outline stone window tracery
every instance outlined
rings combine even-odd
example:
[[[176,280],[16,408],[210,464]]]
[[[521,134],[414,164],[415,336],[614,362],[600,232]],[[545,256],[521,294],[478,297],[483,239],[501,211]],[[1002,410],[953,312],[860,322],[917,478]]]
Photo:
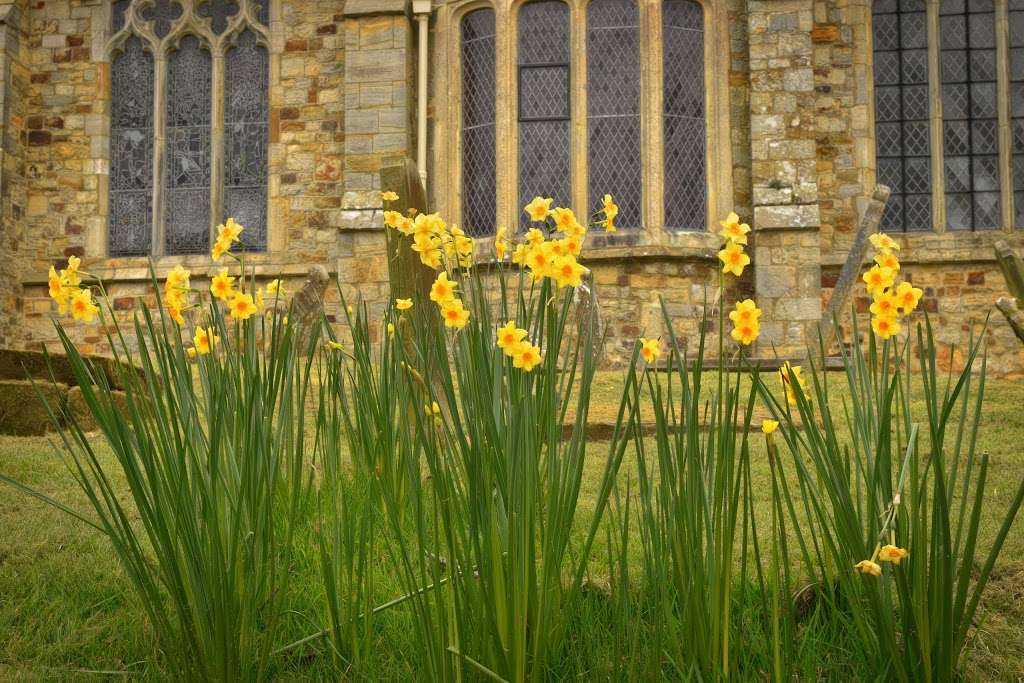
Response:
[[[197,254],[208,252],[214,227],[230,215],[247,227],[242,245],[249,250],[266,249],[269,73],[267,20],[269,0],[115,0],[110,3],[111,114],[107,253],[112,256]]]

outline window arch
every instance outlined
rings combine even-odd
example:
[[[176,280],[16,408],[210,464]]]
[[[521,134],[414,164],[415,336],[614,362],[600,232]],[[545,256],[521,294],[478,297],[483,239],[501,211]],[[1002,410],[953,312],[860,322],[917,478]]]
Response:
[[[208,251],[214,226],[230,214],[247,226],[242,246],[255,250],[266,248],[269,60],[267,54],[267,28],[269,0],[114,0],[110,5],[111,111],[107,253],[113,256],[194,254]]]
[[[922,0],[876,0],[871,8],[874,70],[876,164],[878,181],[894,191],[881,226],[889,230],[981,230],[1020,227],[1024,213],[1024,176],[1019,154],[1024,154],[1024,87],[1024,4],[1019,0],[944,0],[940,3],[927,3]]]

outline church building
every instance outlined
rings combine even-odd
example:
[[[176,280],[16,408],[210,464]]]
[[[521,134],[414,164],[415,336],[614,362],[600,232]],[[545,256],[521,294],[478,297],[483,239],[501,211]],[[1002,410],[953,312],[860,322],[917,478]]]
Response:
[[[380,171],[407,158],[415,161],[432,210],[487,244],[499,227],[515,233],[527,224],[522,207],[538,194],[589,217],[608,192],[620,207],[617,233],[592,230],[580,259],[591,271],[608,333],[607,362],[625,360],[637,337],[662,335],[661,296],[684,337],[698,334],[705,300],[719,287],[718,222],[732,210],[751,225],[750,263],[735,293],[753,297],[764,311],[757,355],[797,354],[823,314],[877,183],[892,188],[881,226],[901,244],[902,278],[925,290],[922,305],[934,323],[943,361],[956,364],[969,335],[979,333],[995,299],[1008,293],[992,249],[999,239],[1024,248],[1024,0],[160,0],[0,0],[0,348],[37,349],[56,342],[46,270],[80,256],[83,269],[102,278],[118,314],[129,319],[139,297],[153,302],[150,262],[161,276],[180,263],[191,270],[198,287],[221,268],[208,255],[214,231],[229,215],[245,226],[246,260],[262,278],[299,282],[316,263],[329,272],[328,314],[338,309],[336,284],[380,312],[388,296]],[[986,330],[991,373],[1024,376],[1024,348],[997,313]],[[106,352],[103,330],[68,322],[74,338],[86,351]],[[868,299],[860,286],[851,300],[867,318]]]

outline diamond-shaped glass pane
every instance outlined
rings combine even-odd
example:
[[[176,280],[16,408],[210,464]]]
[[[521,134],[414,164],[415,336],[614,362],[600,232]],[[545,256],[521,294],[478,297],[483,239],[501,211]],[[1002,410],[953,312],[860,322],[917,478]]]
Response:
[[[681,230],[706,230],[707,179],[706,174],[703,11],[700,4],[689,0],[666,0],[663,14],[664,86],[664,207],[666,228]]]
[[[539,0],[523,5],[519,11],[518,20],[518,59],[520,65],[537,64],[568,64],[570,50],[569,37],[569,13],[567,4],[558,0]]]
[[[114,256],[136,255],[149,253],[151,243],[153,154],[153,95],[154,61],[151,53],[145,50],[139,37],[131,37],[125,44],[123,51],[114,57],[111,67],[111,88],[112,106],[110,140],[110,192],[108,226],[108,252]]]
[[[111,12],[112,32],[115,33],[119,31],[124,27],[128,8],[132,0],[115,0],[111,5]]]
[[[462,21],[461,67],[462,71],[462,216],[463,228],[470,235],[482,235],[494,233],[496,213],[496,179],[495,101],[496,95],[495,64],[495,12],[490,9],[479,9],[466,14]]]
[[[521,67],[519,82],[520,120],[560,118],[568,118],[570,114],[569,105],[569,70],[567,66],[537,66]]]

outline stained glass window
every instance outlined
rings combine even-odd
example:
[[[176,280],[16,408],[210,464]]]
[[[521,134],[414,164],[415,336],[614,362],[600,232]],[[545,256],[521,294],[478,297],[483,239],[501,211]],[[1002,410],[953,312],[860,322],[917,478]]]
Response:
[[[518,18],[518,114],[519,188],[520,206],[524,206],[535,196],[553,197],[553,206],[569,206],[571,187],[570,152],[570,67],[569,14],[567,5],[557,0],[542,0],[522,5]],[[520,213],[521,225],[525,227],[529,222],[525,213]]]
[[[112,101],[108,228],[108,251],[111,255],[178,254],[206,253],[210,246],[211,224],[231,215],[244,225],[243,248],[266,248],[269,66],[265,38],[268,3],[264,0],[114,0],[111,5],[111,31],[119,36],[111,60]],[[224,115],[214,120],[214,69],[223,64]],[[155,54],[166,61],[165,87],[155,91]],[[154,41],[148,31],[137,32],[140,21],[162,40]],[[212,179],[221,175],[222,187],[212,187]],[[163,160],[154,179],[154,159]],[[211,58],[215,50],[225,55],[222,61]],[[226,30],[241,23],[240,32]]]
[[[940,29],[945,190],[947,227],[952,230],[995,228],[1001,224],[1000,190],[998,146],[997,72],[993,0],[943,0],[940,11]]]
[[[110,176],[108,250],[112,256],[139,255],[149,253],[151,240],[153,181],[153,99],[154,59],[138,37],[130,37],[121,52],[115,56],[111,66],[111,157]]]
[[[706,228],[707,184],[705,126],[704,39],[704,15],[702,6],[693,0],[666,0],[663,5],[664,133],[664,205],[666,229],[679,230],[701,230]]]
[[[266,245],[268,137],[267,107],[269,68],[266,48],[258,43],[254,32],[246,31],[239,37],[238,44],[227,53],[225,67],[226,80],[225,93],[225,169],[224,218],[230,216],[247,228],[241,237],[245,249],[256,250],[264,249]]]
[[[587,41],[588,193],[591,213],[601,206],[602,196],[606,193],[612,194],[620,210],[616,223],[621,228],[639,228],[641,223],[640,66],[639,29],[639,13],[635,0],[591,0],[587,7]]]
[[[462,20],[461,53],[462,75],[462,122],[461,133],[462,185],[462,212],[463,228],[468,234],[476,236],[494,233],[496,210],[495,100],[496,96],[495,69],[495,12],[490,9],[479,9],[468,13]]]

